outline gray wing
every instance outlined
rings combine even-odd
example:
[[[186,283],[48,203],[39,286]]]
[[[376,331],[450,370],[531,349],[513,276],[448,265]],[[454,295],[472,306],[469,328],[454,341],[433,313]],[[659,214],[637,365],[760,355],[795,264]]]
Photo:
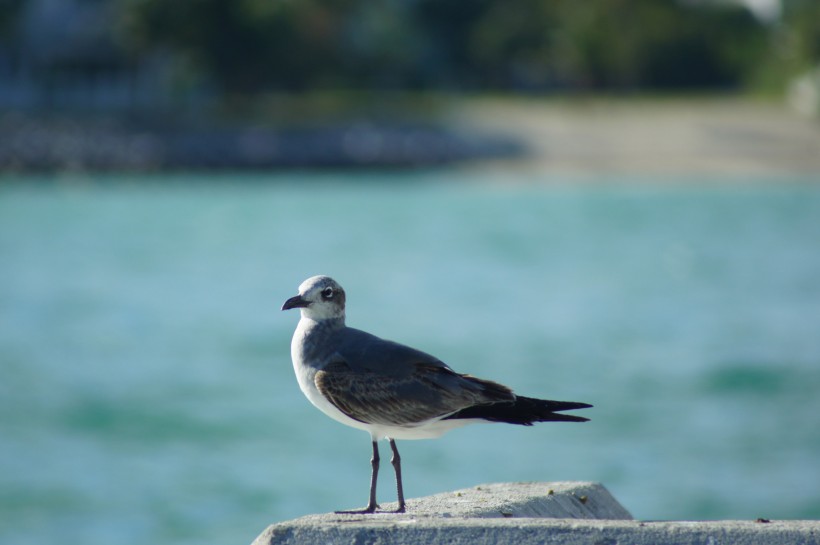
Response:
[[[386,340],[366,332],[352,328],[346,328],[340,332],[335,344],[335,361],[344,361],[354,371],[373,371],[398,376],[405,376],[413,372],[416,365],[421,364],[449,369],[447,365],[434,356],[402,344]]]
[[[456,373],[442,362],[430,355],[400,344],[383,340],[358,330],[349,330],[347,342],[340,344],[338,353],[315,375],[315,383],[320,392],[343,413],[358,421],[374,424],[408,426],[453,413],[467,407],[516,399],[509,388],[494,382]]]

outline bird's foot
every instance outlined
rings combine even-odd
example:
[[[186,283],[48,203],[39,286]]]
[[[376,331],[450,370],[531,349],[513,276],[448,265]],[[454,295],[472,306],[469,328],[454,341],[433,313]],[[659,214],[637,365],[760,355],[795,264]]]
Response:
[[[349,510],[335,511],[334,514],[367,514],[374,513],[380,506],[377,504],[369,504],[368,506],[362,509],[356,510]]]

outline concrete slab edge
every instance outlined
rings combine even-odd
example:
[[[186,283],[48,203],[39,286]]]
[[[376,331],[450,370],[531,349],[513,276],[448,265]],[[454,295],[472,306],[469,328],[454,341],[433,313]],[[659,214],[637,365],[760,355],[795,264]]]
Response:
[[[595,520],[514,518],[504,519],[416,519],[391,520],[382,518],[378,520],[360,520],[334,524],[310,525],[289,525],[285,523],[270,526],[255,540],[253,545],[355,544],[359,545],[376,544],[414,545],[422,544],[477,545],[621,545],[717,545],[721,544],[744,545],[820,545],[820,521],[774,521],[763,523],[748,521],[668,522],[612,521]]]

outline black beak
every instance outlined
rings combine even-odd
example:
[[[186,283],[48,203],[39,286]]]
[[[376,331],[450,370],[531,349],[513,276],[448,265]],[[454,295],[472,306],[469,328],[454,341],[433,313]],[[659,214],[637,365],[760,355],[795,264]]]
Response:
[[[310,303],[301,297],[301,295],[297,295],[288,299],[283,305],[281,310],[287,310],[295,308],[303,308],[309,306]]]

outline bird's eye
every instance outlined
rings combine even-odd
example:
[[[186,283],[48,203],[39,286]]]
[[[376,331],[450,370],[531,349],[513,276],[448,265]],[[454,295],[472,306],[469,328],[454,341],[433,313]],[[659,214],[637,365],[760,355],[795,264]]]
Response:
[[[322,290],[321,294],[324,299],[330,299],[334,296],[334,292],[333,288],[329,287]]]

